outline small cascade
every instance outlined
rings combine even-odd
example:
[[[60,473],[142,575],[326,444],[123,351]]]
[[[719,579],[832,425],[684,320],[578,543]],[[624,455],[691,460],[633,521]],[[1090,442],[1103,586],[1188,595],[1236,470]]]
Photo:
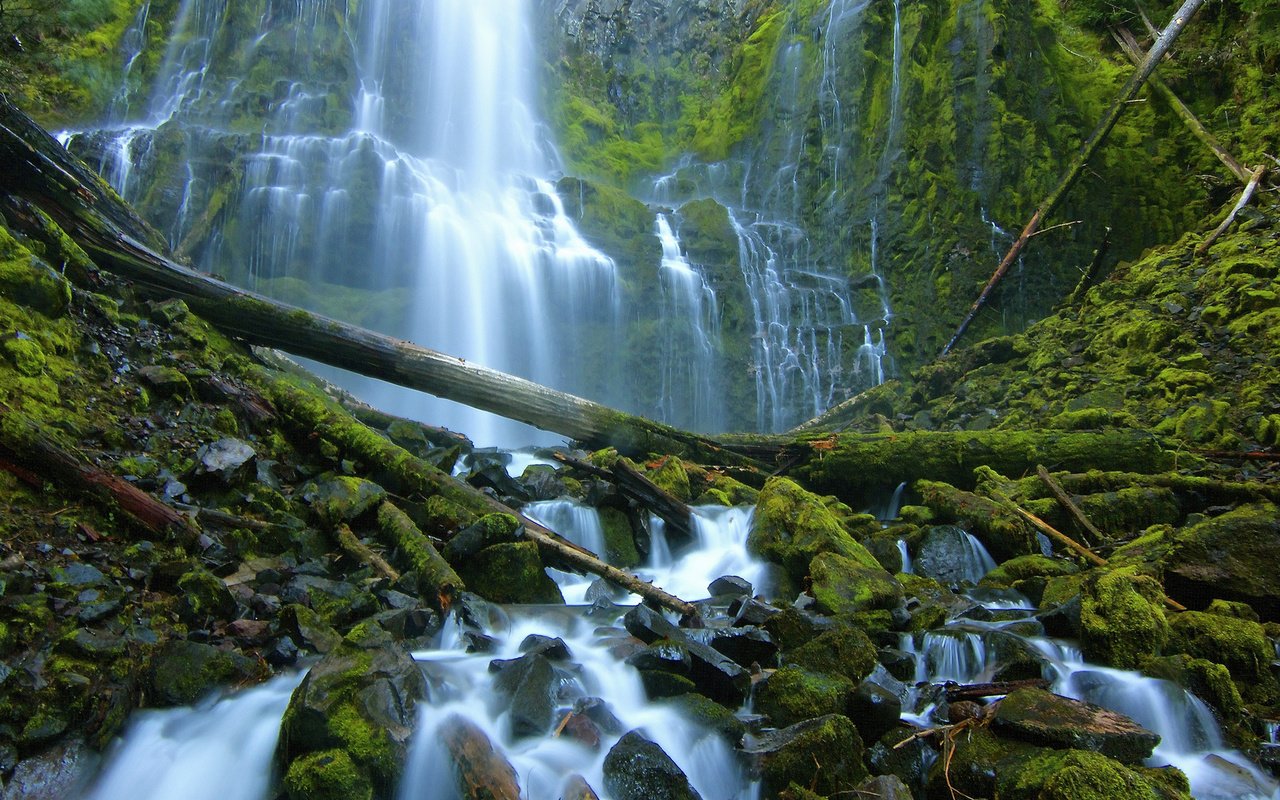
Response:
[[[105,766],[83,800],[263,800],[272,785],[272,764],[280,723],[292,692],[303,676],[298,674],[279,677],[259,687],[206,701],[194,707],[141,712],[134,716],[124,734],[107,753]]]
[[[914,574],[912,562],[908,549],[907,542],[903,539],[897,539],[896,544],[900,554],[902,565],[901,572],[907,574]]]
[[[625,632],[569,609],[532,618],[514,610],[507,629],[486,631],[500,642],[494,653],[469,655],[456,648],[415,653],[432,687],[431,703],[423,708],[399,794],[399,800],[444,800],[458,796],[439,776],[451,773],[440,739],[456,714],[478,726],[513,765],[524,797],[538,799],[561,797],[567,778],[578,773],[596,790],[604,793],[603,760],[610,747],[628,730],[637,729],[668,753],[703,797],[747,797],[750,788],[733,752],[718,735],[690,723],[669,707],[649,704],[638,672],[610,654],[610,639],[625,638]],[[568,646],[574,668],[560,672],[557,702],[566,705],[588,698],[600,698],[621,724],[605,732],[599,748],[593,750],[567,736],[528,737],[516,734],[504,709],[493,707],[497,692],[488,665],[493,660],[519,657],[519,645],[531,634],[563,638]]]
[[[681,251],[680,242],[666,214],[658,213],[656,220],[656,232],[662,247],[662,257],[659,270],[662,294],[661,323],[661,406],[657,418],[683,428],[713,432],[724,430],[724,407],[719,364],[720,317],[715,293]]]

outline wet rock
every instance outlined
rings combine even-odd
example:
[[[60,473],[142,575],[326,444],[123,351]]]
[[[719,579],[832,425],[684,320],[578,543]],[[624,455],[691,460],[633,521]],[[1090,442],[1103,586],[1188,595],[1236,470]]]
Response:
[[[563,605],[564,600],[559,588],[544,570],[537,544],[529,540],[516,543],[497,544],[485,548],[456,566],[466,585],[494,603],[551,604]]]
[[[308,574],[295,574],[284,595],[303,600],[329,624],[342,625],[373,613],[379,606],[375,597],[355,584]]]
[[[788,651],[799,647],[823,633],[837,629],[840,623],[829,617],[792,607],[784,609],[769,617],[763,624],[765,629],[783,651]]]
[[[1144,657],[1157,654],[1168,639],[1168,627],[1162,606],[1163,589],[1155,580],[1148,576],[1138,574],[1133,567],[1110,570],[1100,570],[1090,574],[1083,587],[1081,618],[1081,645],[1087,659],[1110,666],[1129,669],[1137,668]]]
[[[329,625],[312,609],[300,604],[291,604],[283,609],[280,619],[280,628],[291,636],[295,643],[308,648],[319,654],[325,654],[333,650],[341,642],[342,636]]]
[[[43,752],[18,762],[0,797],[4,800],[62,800],[69,797],[79,797],[90,781],[100,759],[80,740],[73,739],[54,746]]]
[[[853,691],[847,703],[848,714],[855,724],[863,741],[875,741],[899,724],[903,704],[896,693],[870,679],[862,681]]]
[[[803,645],[785,653],[784,660],[812,671],[844,676],[855,685],[868,676],[877,666],[877,650],[864,632],[851,626],[842,626],[822,634]]]
[[[776,663],[778,648],[766,631],[759,627],[739,627],[711,629],[709,643],[714,649],[730,658],[739,665],[749,668],[754,664],[763,667],[771,667]]]
[[[654,642],[638,652],[626,658],[626,663],[640,670],[658,670],[686,675],[691,671],[692,659],[684,642],[664,639]]]
[[[569,660],[571,655],[568,645],[559,637],[549,637],[538,634],[530,634],[521,643],[518,648],[521,653],[534,654],[540,654],[551,660]]]
[[[885,647],[880,649],[878,655],[881,665],[895,678],[901,681],[914,681],[917,663],[917,655],[895,648]]]
[[[1160,737],[1127,717],[1092,704],[1056,695],[1041,689],[1023,688],[1014,691],[999,702],[993,724],[1001,735],[1052,748],[1073,748],[1094,751],[1127,763],[1137,763],[1150,756]]]
[[[300,655],[300,650],[291,637],[283,636],[274,641],[262,651],[262,656],[266,662],[274,667],[290,666],[296,662]]]
[[[689,783],[688,778],[662,749],[637,731],[630,731],[621,738],[608,753],[603,764],[604,784],[608,794],[617,800],[700,800],[700,796]]]
[[[78,562],[74,562],[65,566],[53,568],[50,572],[50,577],[54,584],[67,587],[80,588],[103,585],[107,580],[102,572],[91,565]]]
[[[913,565],[913,571],[946,584],[956,584],[966,581],[974,582],[983,576],[975,574],[975,561],[972,547],[965,532],[957,526],[945,525],[930,527],[918,546]]]
[[[762,601],[751,598],[747,598],[729,607],[729,613],[734,616],[734,626],[762,626],[770,617],[780,613],[780,609]]]
[[[335,750],[345,751],[351,758],[354,767],[379,793],[389,790],[400,773],[416,718],[416,705],[426,699],[427,687],[423,673],[407,651],[394,643],[388,634],[373,625],[361,624],[348,633],[341,644],[312,667],[293,694],[282,721],[279,751],[282,763],[288,765],[313,753]]]
[[[829,614],[844,614],[877,609],[893,609],[901,603],[903,596],[902,586],[878,564],[869,567],[859,562],[836,553],[827,552],[817,555],[810,565],[811,591],[816,600],[817,611]]]
[[[867,761],[872,771],[880,775],[893,775],[909,787],[915,796],[923,798],[930,768],[936,759],[935,750],[922,738],[912,738],[912,731],[904,726],[894,728],[885,734],[867,750]]]
[[[69,655],[86,658],[108,658],[117,657],[124,654],[126,641],[121,637],[107,632],[84,629],[77,629],[61,639],[56,649]]]
[[[1172,653],[1182,653],[1220,663],[1227,667],[1234,679],[1245,684],[1255,684],[1270,678],[1270,666],[1275,657],[1275,649],[1266,636],[1263,626],[1250,620],[1192,611],[1176,614],[1170,621],[1170,638],[1166,649]]]
[[[756,686],[754,709],[768,716],[775,726],[783,727],[825,715],[846,713],[855,686],[847,678],[812,672],[796,667],[783,667],[770,675]]]
[[[466,631],[461,635],[466,644],[465,652],[469,653],[488,653],[495,652],[501,644],[496,638],[477,631]]]
[[[335,748],[309,753],[295,760],[290,764],[283,782],[289,800],[372,800],[373,788],[370,778],[359,768],[345,750]]]
[[[255,457],[256,453],[252,446],[238,439],[227,437],[201,447],[197,452],[197,473],[215,475],[229,484],[244,466]]]
[[[639,670],[641,681],[647,696],[651,699],[673,698],[698,691],[698,686],[687,676],[663,670]]]
[[[855,797],[877,798],[875,800],[913,800],[912,790],[898,777],[891,775],[882,775],[869,778],[863,781],[855,790]]]
[[[513,737],[518,738],[540,736],[547,732],[552,724],[555,710],[555,696],[559,681],[558,675],[548,659],[543,655],[535,653],[524,655],[517,659],[490,662],[489,671],[495,673],[494,688],[509,701],[509,723]]]
[[[790,578],[798,584],[809,574],[811,561],[821,553],[837,554],[865,568],[883,571],[879,564],[869,552],[850,536],[837,517],[818,496],[803,489],[796,483],[786,478],[771,478],[759,493],[755,524],[748,538],[748,546],[751,551],[765,560],[781,564]]]
[[[533,464],[526,468],[519,481],[523,488],[526,496],[533,500],[553,500],[565,496],[569,492],[559,474],[559,470],[549,464]]]
[[[357,477],[329,475],[306,484],[302,492],[302,497],[321,520],[330,525],[353,520],[370,511],[386,498],[386,490],[378,484]]]
[[[1149,676],[1167,680],[1191,692],[1215,709],[1224,718],[1230,720],[1238,718],[1244,709],[1240,692],[1232,681],[1232,674],[1225,665],[1202,658],[1196,658],[1183,653],[1163,657],[1148,659],[1142,663],[1142,672]]]
[[[1165,587],[1172,597],[1194,608],[1203,607],[1205,598],[1216,597],[1246,602],[1265,620],[1280,620],[1280,586],[1275,579],[1273,565],[1280,562],[1280,509],[1268,502],[1241,507],[1191,526],[1175,535],[1173,547],[1162,562]]]
[[[1043,751],[1014,756],[1001,763],[995,782],[995,796],[1012,800],[1069,800],[1073,798],[1123,798],[1135,800],[1157,800],[1161,798],[1190,798],[1185,776],[1175,770],[1146,769],[1126,766],[1097,753],[1072,750],[1063,752]]]
[[[825,796],[851,792],[868,775],[862,761],[863,744],[852,722],[846,717],[839,715],[826,715],[756,737],[748,737],[744,750],[756,763],[766,796],[772,796],[794,783]]]
[[[1082,624],[1081,619],[1082,601],[1079,595],[1075,595],[1067,600],[1037,615],[1036,618],[1042,625],[1046,634],[1053,637],[1077,639],[1081,636]]]
[[[417,640],[432,636],[440,630],[443,624],[439,616],[434,610],[425,608],[412,608],[408,609],[391,609],[377,614],[370,618],[399,641]]]
[[[176,368],[158,365],[148,365],[138,369],[136,373],[139,379],[149,387],[157,396],[165,398],[176,397],[189,398],[193,395],[190,384],[184,374]],[[198,455],[202,464],[205,460]],[[207,470],[214,473],[219,470]],[[252,449],[249,456],[252,457]]]
[[[746,724],[738,718],[736,714],[724,706],[696,693],[691,693],[668,699],[665,703],[680,710],[682,716],[709,730],[716,732],[732,747],[738,747],[747,729]]]
[[[692,640],[684,632],[668,621],[659,612],[639,604],[625,615],[624,623],[628,632],[648,644],[664,638],[679,643],[685,647],[691,659],[690,677],[702,693],[715,700],[735,707],[743,701],[750,686],[750,677],[745,670],[730,659],[709,646]]]
[[[448,562],[458,567],[487,547],[499,544],[513,543],[518,540],[520,527],[517,519],[507,514],[489,514],[455,533],[440,552]]]
[[[580,715],[570,714],[559,729],[562,737],[572,739],[581,743],[593,751],[599,749],[602,739],[602,733],[597,725],[589,719]]]
[[[598,796],[582,776],[574,774],[570,777],[565,786],[561,800],[599,800]]]
[[[996,668],[992,676],[991,681],[1012,681],[1041,678],[1048,666],[1048,660],[1023,637],[1003,631],[992,631],[986,638],[987,645],[996,662]]]
[[[623,729],[623,725],[614,714],[606,701],[597,697],[584,697],[576,700],[573,706],[573,713],[588,718],[604,732],[613,735],[621,733]]]
[[[172,640],[162,644],[152,658],[149,679],[152,701],[157,705],[189,705],[212,690],[241,683],[251,679],[263,677],[261,669],[254,660],[233,652],[226,652],[207,644],[190,641]]]
[[[750,582],[738,576],[731,575],[718,578],[710,583],[707,588],[710,597],[733,596],[751,596],[754,588]]]

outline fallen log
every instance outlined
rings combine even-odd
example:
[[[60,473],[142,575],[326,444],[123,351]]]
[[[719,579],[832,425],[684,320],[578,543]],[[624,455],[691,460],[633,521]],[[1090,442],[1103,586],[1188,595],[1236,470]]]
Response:
[[[1171,89],[1158,74],[1152,74],[1149,78],[1150,85],[1163,100],[1184,123],[1194,136],[1203,143],[1242,184],[1247,184],[1251,178],[1251,173],[1222,146],[1217,139]],[[1112,35],[1118,45],[1136,66],[1140,66],[1143,60],[1143,53],[1139,43],[1127,27],[1121,26],[1112,30]]]
[[[392,581],[400,580],[400,574],[384,559],[357,538],[347,524],[339,524],[336,529],[336,537],[342,550],[359,562],[369,565],[377,575]]]
[[[1055,209],[1074,184],[1089,160],[1111,132],[1128,102],[1132,100],[1205,0],[1186,0],[1176,12],[1141,64],[1123,87],[1098,124],[1072,160],[1058,182],[1034,213],[993,274],[940,354],[944,356],[955,346],[992,293],[1046,217]]]
[[[1106,541],[1107,537],[1093,525],[1076,503],[1069,496],[1043,465],[1037,465],[1037,472],[1038,476],[1053,495],[1058,502],[1077,523],[1093,537],[1096,544]]]
[[[1047,689],[1051,684],[1050,680],[1042,678],[971,684],[964,684],[946,683],[944,689],[945,695],[948,702],[980,699],[989,697],[1005,695],[1019,688],[1038,688]]]
[[[417,573],[417,584],[419,596],[433,601],[442,613],[448,612],[457,593],[465,589],[464,583],[427,537],[402,510],[386,500],[379,508],[377,514],[380,535],[384,543],[394,549],[402,562]]]
[[[368,466],[385,486],[406,495],[419,494],[428,497],[438,495],[479,516],[495,513],[512,515],[522,523],[525,536],[536,543],[544,556],[571,570],[589,572],[619,585],[650,603],[675,610],[683,616],[696,617],[694,606],[639,578],[604,562],[594,554],[564,540],[553,531],[464,482],[456,479],[413,455],[354,419],[328,397],[301,389],[257,366],[245,364],[244,377],[254,383],[278,410],[285,425],[307,441],[318,438],[330,442],[342,452]]]
[[[155,235],[118,197],[44,131],[0,95],[0,161],[6,168],[0,175],[0,189],[17,194],[40,206],[98,265],[131,281],[136,287],[157,295],[184,299],[192,310],[229,334],[250,343],[273,348],[434,395],[570,437],[593,449],[611,446],[626,454],[643,457],[652,452],[670,453],[706,463],[746,464],[749,460],[725,450],[709,438],[636,416],[386,335],[327,318],[233,286],[179,264],[163,255]]]
[[[660,487],[632,466],[625,458],[619,457],[606,469],[558,452],[553,455],[556,460],[582,472],[600,477],[616,485],[623,495],[654,514],[678,535],[687,538],[691,537],[693,532],[692,513],[690,507]]]
[[[175,536],[184,541],[193,539],[199,532],[190,518],[123,479],[89,463],[58,442],[54,434],[26,416],[0,403],[0,464],[13,463],[20,478],[25,473],[40,479],[38,483],[51,482],[61,490],[69,489],[122,512],[127,517],[151,533],[163,536]]]
[[[1267,170],[1266,165],[1260,165],[1253,173],[1247,185],[1236,203],[1222,222],[1194,251],[1196,256],[1201,256],[1208,252],[1213,243],[1227,230],[1234,221],[1237,215],[1250,201],[1256,189]]]

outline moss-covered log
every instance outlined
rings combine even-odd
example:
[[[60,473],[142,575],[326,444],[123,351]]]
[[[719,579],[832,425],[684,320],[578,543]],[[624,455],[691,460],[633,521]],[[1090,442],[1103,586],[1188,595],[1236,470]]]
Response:
[[[420,596],[436,601],[437,607],[447,611],[455,594],[465,588],[462,580],[438,551],[407,515],[389,501],[384,501],[378,509],[377,518],[382,539],[396,550],[401,560],[417,573],[417,584]]]
[[[974,468],[985,465],[1004,475],[1019,476],[1034,472],[1037,464],[1043,463],[1056,470],[1079,471],[1090,469],[1155,472],[1173,468],[1177,454],[1164,448],[1159,439],[1137,430],[1086,432],[989,430],[969,432],[916,431],[887,434],[842,434],[828,437],[803,439],[782,449],[783,454],[808,450],[803,459],[791,469],[791,474],[816,491],[834,494],[847,501],[860,503],[868,492],[892,488],[902,482],[923,478],[946,482],[962,489],[975,487]]]

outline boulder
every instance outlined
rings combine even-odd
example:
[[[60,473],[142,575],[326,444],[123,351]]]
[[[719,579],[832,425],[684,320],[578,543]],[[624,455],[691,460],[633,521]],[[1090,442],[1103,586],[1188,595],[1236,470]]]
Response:
[[[1162,561],[1164,585],[1171,596],[1193,608],[1203,608],[1207,598],[1221,598],[1248,603],[1265,621],[1280,621],[1280,587],[1275,580],[1273,565],[1280,562],[1280,509],[1269,502],[1244,506],[1196,524],[1176,534],[1172,547]]]
[[[541,736],[550,729],[555,713],[555,695],[560,679],[548,658],[534,652],[509,661],[494,661],[490,663],[489,670],[495,673],[494,687],[509,703],[508,720],[513,738]]]
[[[645,643],[650,644],[660,639],[667,639],[685,646],[691,660],[689,676],[700,692],[719,702],[736,707],[744,700],[750,685],[750,676],[743,668],[710,646],[693,640],[658,612],[644,605],[638,605],[625,615],[624,624],[628,632]]]
[[[750,582],[738,576],[729,575],[720,577],[710,583],[707,588],[709,597],[737,596],[751,596],[754,588]]]
[[[1081,800],[1085,798],[1124,798],[1128,800],[1190,800],[1186,777],[1173,768],[1159,769],[1130,768],[1097,753],[1073,750],[1060,752],[1044,751],[1023,754],[1000,763],[995,782],[995,795],[1003,800]]]
[[[819,553],[834,553],[868,569],[883,571],[876,559],[846,531],[837,517],[824,503],[820,497],[803,489],[797,483],[785,478],[772,478],[765,484],[758,497],[755,523],[747,543],[750,550],[762,558],[782,565],[791,579],[799,583],[808,574],[811,562]]]
[[[208,644],[179,640],[170,640],[161,645],[152,658],[149,674],[152,702],[156,705],[188,705],[215,689],[242,683],[248,680],[263,677],[261,669],[256,661],[238,653],[223,651]]]
[[[743,626],[737,627],[711,629],[709,642],[712,647],[727,656],[740,665],[749,668],[754,664],[764,667],[773,666],[776,662],[778,649],[771,636],[763,629],[756,627]]]
[[[604,784],[608,794],[616,800],[702,800],[690,783],[687,776],[661,748],[634,729],[622,736],[606,756],[603,766]]]
[[[822,634],[803,645],[787,652],[783,661],[817,672],[843,676],[856,686],[877,667],[877,650],[865,633],[857,627],[841,626]]]
[[[811,590],[816,600],[817,611],[834,615],[879,609],[893,609],[901,603],[903,596],[902,586],[888,573],[877,564],[871,567],[837,553],[828,552],[817,555],[810,564]]]
[[[665,703],[680,710],[682,716],[719,735],[732,747],[737,748],[740,744],[748,726],[731,711],[724,706],[696,693],[689,693],[669,699]]]
[[[949,585],[967,582],[977,583],[986,573],[991,561],[983,562],[968,535],[962,528],[952,525],[942,525],[929,528],[918,545],[912,571]]]
[[[99,758],[79,739],[71,739],[55,745],[49,749],[18,762],[0,796],[5,800],[61,800],[68,797],[80,797],[93,775]]]
[[[783,727],[824,715],[846,713],[855,686],[847,678],[809,671],[798,667],[788,666],[775,671],[755,687],[754,710],[767,716],[774,726]]]
[[[439,731],[439,737],[453,764],[452,774],[458,795],[462,797],[489,800],[519,800],[520,796],[517,774],[503,754],[495,748],[484,732],[472,722],[454,713],[443,722]]]
[[[353,520],[379,505],[387,496],[386,490],[376,483],[352,476],[329,475],[314,480],[303,487],[302,497],[322,521],[330,525]]]
[[[455,565],[467,586],[488,600],[497,603],[543,604],[563,604],[564,600],[559,588],[544,570],[537,544],[529,541],[490,545],[473,556]]]
[[[832,714],[806,721],[756,737],[748,737],[743,751],[754,760],[761,779],[765,796],[774,796],[794,783],[824,796],[832,796],[838,793],[850,794],[867,775],[863,760],[863,744],[852,722],[845,716]]]
[[[849,716],[855,723],[861,737],[865,741],[875,741],[899,724],[903,704],[897,694],[873,680],[867,679],[858,684],[850,696],[847,707]]]
[[[1084,654],[1091,661],[1123,669],[1136,669],[1143,658],[1159,653],[1168,637],[1168,626],[1162,606],[1163,589],[1152,577],[1138,574],[1133,567],[1116,569],[1101,569],[1093,571],[1083,584],[1081,614],[1081,643]]]
[[[1127,717],[1096,705],[1056,695],[1042,689],[1022,688],[1010,693],[997,705],[993,725],[1000,734],[1039,745],[1060,749],[1074,748],[1093,751],[1127,763],[1137,763],[1150,756],[1160,737]]]
[[[295,761],[314,753],[335,750],[345,751],[360,774],[364,776],[379,794],[386,793],[398,777],[416,719],[416,706],[427,697],[427,685],[420,668],[407,651],[396,644],[385,631],[369,623],[355,627],[338,646],[313,667],[294,692],[282,721],[278,754],[287,772]]]
[[[336,748],[307,754],[291,762],[283,782],[289,800],[372,800],[373,788],[368,775],[359,769],[345,750]]]

